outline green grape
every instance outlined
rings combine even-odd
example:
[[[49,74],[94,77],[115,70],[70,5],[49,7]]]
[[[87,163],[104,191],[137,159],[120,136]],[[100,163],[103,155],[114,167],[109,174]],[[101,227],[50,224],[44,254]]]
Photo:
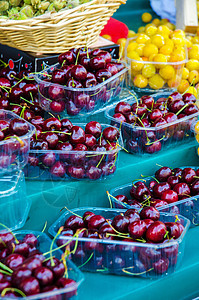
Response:
[[[21,1],[22,0],[9,0],[10,5],[16,7],[20,5]]]
[[[23,0],[24,4],[31,5],[31,0]]]
[[[53,3],[56,10],[58,11],[64,8],[65,6],[66,8],[66,1],[60,0],[54,0]]]
[[[0,12],[3,12],[8,10],[9,9],[9,5],[8,1],[0,1]]]
[[[52,12],[50,11],[55,11],[55,8],[53,3],[51,3],[48,8],[48,11]]]
[[[42,0],[31,0],[31,3],[32,5],[35,9],[40,5],[41,1]]]
[[[38,8],[41,12],[45,12],[48,8],[50,4],[51,3],[47,1],[43,1],[39,4]]]
[[[13,19],[16,20],[24,20],[29,18],[22,12],[18,12],[17,14],[13,16]]]
[[[18,7],[14,7],[9,10],[8,11],[8,15],[11,19],[12,17],[12,16],[16,15],[17,13],[18,15],[19,9]]]
[[[26,15],[26,16],[31,18],[32,16],[33,18],[34,12],[34,11],[32,7],[33,6],[27,5],[23,7],[20,11],[22,13]]]

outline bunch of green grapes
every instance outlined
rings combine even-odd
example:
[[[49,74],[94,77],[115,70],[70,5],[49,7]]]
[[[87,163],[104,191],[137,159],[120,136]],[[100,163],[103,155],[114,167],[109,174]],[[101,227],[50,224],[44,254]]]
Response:
[[[1,19],[24,20],[30,18],[40,15],[41,15],[47,12],[57,12],[62,9],[65,8],[70,9],[78,6],[84,3],[90,2],[92,0],[0,0],[0,19]]]

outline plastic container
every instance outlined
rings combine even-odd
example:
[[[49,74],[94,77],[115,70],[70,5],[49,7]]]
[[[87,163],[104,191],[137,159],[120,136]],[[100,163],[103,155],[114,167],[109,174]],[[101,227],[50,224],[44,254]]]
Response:
[[[20,229],[24,225],[28,215],[31,203],[29,198],[27,198],[26,194],[26,190],[24,174],[21,170],[15,173],[17,174],[8,175],[0,177],[0,208],[1,212],[0,229],[4,229],[4,225],[8,227],[12,230]]]
[[[153,244],[137,242],[128,242],[113,240],[108,240],[84,238],[78,238],[78,242],[77,251],[72,256],[73,261],[79,266],[82,265],[81,270],[93,272],[98,272],[102,274],[130,275],[141,276],[147,278],[156,278],[173,273],[175,271],[182,260],[185,241],[184,242],[184,237],[190,225],[190,221],[184,217],[179,215],[179,221],[185,228],[181,236],[177,239],[167,243],[157,244]],[[87,211],[91,211],[98,215],[102,215],[105,219],[112,219],[118,214],[124,213],[126,210],[86,207],[72,210],[72,213],[82,216]],[[53,236],[55,236],[60,227],[63,226],[67,218],[73,214],[66,212],[49,228],[49,233]],[[168,268],[159,272],[154,269],[154,263],[159,260],[168,257]],[[175,214],[161,213],[160,216],[160,220],[164,222],[174,222],[176,218]],[[63,244],[72,239],[73,239],[73,247],[75,242],[75,238],[67,236],[60,236],[57,242]]]
[[[55,150],[30,150],[29,157],[29,162],[24,171],[27,179],[34,180],[61,180],[59,179],[68,180],[74,179],[79,180],[98,180],[105,179],[111,175],[115,173],[117,166],[119,152],[123,146],[123,142],[121,136],[118,139],[118,144],[117,148],[109,151],[95,152],[97,151],[77,151],[73,150],[69,151]],[[48,154],[55,156],[53,164],[50,166],[44,165],[44,155],[46,156]],[[77,125],[85,129],[86,124],[79,123],[73,125]],[[106,127],[110,126],[106,124],[102,124],[102,132]],[[60,171],[58,175],[58,167]],[[75,165],[75,169],[73,168]]]
[[[80,285],[83,281],[84,280],[84,276],[81,271],[77,268],[72,261],[68,260],[67,259],[68,274],[68,278],[72,279],[76,281],[75,285],[69,288],[64,288],[53,291],[42,293],[36,295],[28,296],[24,299],[33,300],[40,300],[38,299],[47,300],[51,300],[72,299],[78,299],[78,297],[77,296],[69,297],[68,293],[74,292]],[[47,235],[43,233],[38,231],[33,231],[23,230],[14,233],[18,240],[23,239],[26,234],[34,234],[37,238],[38,242],[36,248],[43,253],[48,252],[50,248],[52,241]],[[59,250],[53,252],[53,256],[54,256],[59,259],[61,259],[62,252]],[[12,299],[12,298],[4,296],[3,299],[8,300]],[[18,297],[15,299],[23,299],[22,297]],[[55,246],[53,246],[54,250]]]
[[[123,61],[124,69],[119,72],[115,75],[101,83],[95,86],[88,88],[72,88],[57,84],[49,82],[44,80],[49,78],[49,74],[55,69],[59,68],[60,66],[58,63],[46,69],[40,74],[35,76],[35,79],[38,84],[39,91],[38,96],[40,105],[45,111],[64,116],[87,116],[91,114],[95,113],[114,99],[114,97],[117,102],[120,93],[124,85],[125,78],[125,74],[127,71],[126,65]],[[58,112],[53,106],[55,100],[61,102],[62,106]],[[56,98],[52,97],[52,91],[53,87],[59,89],[59,93]]]
[[[187,60],[188,55],[187,54],[187,49],[185,46],[185,59],[181,61],[175,62],[159,62],[147,61],[132,59],[127,56],[127,51],[128,45],[137,39],[134,37],[127,40],[125,48],[125,58],[127,63],[128,69],[128,76],[127,83],[129,88],[133,88],[136,92],[144,94],[148,94],[152,93],[175,90],[179,85],[181,81],[183,69]],[[144,77],[143,75],[149,71],[146,69],[151,69],[151,76],[149,77],[150,74]],[[140,81],[139,78],[140,74],[142,77]],[[166,67],[166,69],[162,69]]]
[[[189,219],[191,223],[191,226],[194,226],[199,225],[199,195],[197,195],[186,199],[180,200],[176,202],[157,208],[159,211],[164,212],[179,214]],[[136,209],[136,207],[130,205],[122,202],[114,198],[118,195],[124,195],[129,199],[131,199],[130,192],[130,191],[132,187],[132,182],[131,183],[126,184],[110,190],[110,195],[114,196],[112,197],[110,196],[111,203],[114,208],[125,209],[133,208]],[[145,178],[144,177],[145,181],[144,183],[148,186],[148,185],[152,179],[152,178]],[[188,166],[184,167],[178,167],[182,169],[189,167],[195,170],[199,169],[199,167],[191,166]],[[133,183],[135,183],[140,180],[134,180]]]
[[[33,134],[35,130],[35,127],[31,124],[27,122],[25,122],[29,125],[29,130],[25,135],[21,136],[20,137],[20,141],[15,138],[0,141],[0,177],[4,174],[16,171],[23,168],[27,163],[28,161],[28,154],[30,147],[30,139]],[[4,110],[0,110],[0,120],[10,121],[16,118],[21,119],[19,116],[12,112]]]
[[[121,128],[122,135],[125,149],[130,153],[141,155],[146,154],[144,153],[151,154],[156,153],[161,150],[170,148],[181,143],[189,142],[193,138],[194,134],[191,127],[198,117],[199,111],[196,113],[177,120],[168,124],[162,126],[156,127],[143,127],[135,126],[131,124],[125,122],[121,123],[113,117],[115,106],[105,111],[106,118],[110,120],[112,125],[118,128]],[[158,93],[151,96],[155,99],[155,103],[160,97],[167,97],[172,93],[168,92],[163,93]],[[131,104],[135,103],[134,98],[127,103]],[[123,101],[127,101],[124,98]]]

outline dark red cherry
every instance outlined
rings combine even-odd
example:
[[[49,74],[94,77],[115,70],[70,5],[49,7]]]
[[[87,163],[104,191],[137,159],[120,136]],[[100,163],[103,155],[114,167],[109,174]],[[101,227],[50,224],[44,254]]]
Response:
[[[184,106],[185,104],[183,100],[178,99],[173,101],[172,102],[169,106],[170,111],[174,113],[176,113],[181,110]]]
[[[26,134],[28,132],[29,128],[28,123],[21,119],[12,119],[10,123],[9,128],[11,134],[16,134],[18,136],[22,136]]]
[[[116,113],[113,115],[113,119],[114,118],[120,122],[126,122],[126,120],[129,124],[130,122],[130,120],[126,119],[124,115],[120,113]],[[134,115],[132,114],[130,113],[130,115]]]
[[[32,272],[32,271],[24,267],[18,267],[17,269],[13,271],[12,276],[12,283],[14,286],[18,286],[23,279],[28,278],[31,276]]]
[[[51,131],[55,130],[56,131],[60,130],[62,125],[61,124],[61,123],[57,118],[53,117],[50,118],[44,121],[43,127],[44,131]]]
[[[13,86],[9,94],[9,96],[10,100],[14,102],[18,102],[20,101],[20,97],[23,97],[23,90],[20,88],[16,86],[14,88]]]
[[[27,83],[27,84],[23,86],[22,91],[23,89],[24,98],[27,99],[31,99],[35,96],[37,95],[38,91],[37,86],[35,84],[31,83]]]
[[[159,211],[155,208],[150,206],[151,207],[145,207],[141,210],[140,214],[140,218],[143,219],[150,219],[154,221],[155,221],[159,220],[160,216],[160,215]]]
[[[34,277],[38,280],[40,285],[43,286],[51,285],[53,281],[53,272],[49,269],[45,267],[41,266],[43,267],[40,267],[34,270]]]
[[[95,215],[94,213],[90,211],[86,211],[83,215],[82,218],[84,222],[85,226],[88,226],[88,223],[91,218],[91,217]]]
[[[61,177],[60,178],[65,176],[66,170],[65,166],[62,162],[58,161],[51,167],[50,172],[51,174],[57,177]]]
[[[61,120],[61,125],[62,129],[65,128],[69,130],[71,130],[73,126],[72,122],[68,119],[66,118]]]
[[[59,278],[57,282],[56,281],[56,285],[58,288],[62,288],[66,289],[66,297],[69,298],[70,298],[76,295],[77,293],[77,284],[74,280],[69,278],[66,278],[62,277],[64,278]]]
[[[162,193],[165,191],[170,190],[170,185],[166,182],[159,182],[161,183],[157,183],[154,187],[153,189],[153,193],[156,198],[161,199]]]
[[[49,148],[54,149],[56,148],[54,147],[56,147],[59,140],[58,135],[53,132],[47,132],[42,135],[43,140],[48,142]]]
[[[58,61],[60,65],[64,64],[68,65],[66,64],[71,64],[75,63],[76,57],[76,56],[72,51],[69,51],[65,52],[59,55],[58,60]]]
[[[131,112],[131,105],[129,103],[122,101],[121,101],[116,105],[115,109],[115,113],[118,113],[125,114],[129,112]]]
[[[42,156],[42,162],[45,166],[50,167],[55,163],[56,159],[55,153],[49,152],[45,154]]]
[[[176,121],[178,119],[176,114],[175,114],[171,112],[168,113],[163,116],[163,117],[167,123],[170,123]]]
[[[101,134],[102,128],[100,123],[95,121],[90,121],[92,122],[87,123],[85,128],[85,132],[86,134],[90,134],[97,138],[99,138]]]
[[[97,71],[95,76],[96,76],[97,81],[100,83],[101,83],[107,80],[112,76],[110,72],[106,69],[101,69]]]
[[[62,85],[66,83],[65,73],[64,70],[59,69],[55,69],[54,71],[53,69],[51,81],[54,83],[60,84]]]
[[[118,72],[118,70],[115,64],[111,63],[107,63],[106,68],[111,74],[113,76],[117,74]]]
[[[79,80],[85,80],[87,77],[87,71],[84,66],[80,65],[75,65],[71,70],[71,75],[74,79]]]
[[[194,104],[187,104],[189,105],[185,108],[184,112],[186,115],[190,115],[194,114],[198,112],[198,109],[196,105]]]
[[[180,182],[179,177],[177,176],[171,175],[173,176],[169,176],[167,179],[167,181],[170,185],[172,189],[176,184]]]
[[[26,295],[28,296],[38,294],[40,291],[39,283],[38,280],[33,277],[30,277],[23,279],[20,284],[20,288],[25,294]]]
[[[128,231],[130,235],[133,239],[137,239],[142,238],[145,233],[147,228],[146,229],[146,225],[144,221],[142,220],[137,220],[139,221],[135,221],[129,224],[128,229]]]
[[[84,227],[84,222],[82,218],[74,215],[70,216],[65,222],[64,226],[65,228],[69,228],[73,230],[78,230],[76,229]]]
[[[106,221],[105,218],[100,215],[95,215],[91,217],[88,221],[88,229],[91,229],[98,230],[105,221]]]
[[[196,98],[193,94],[189,93],[187,93],[183,94],[183,97],[182,97],[185,104],[188,103],[195,103],[196,102]]]
[[[85,134],[85,144],[88,148],[92,148],[93,146],[97,144],[97,140],[94,135],[90,134]]]
[[[99,57],[97,56],[92,58],[91,59],[89,64],[91,69],[94,70],[104,69],[106,66],[106,62],[104,58],[99,56]]]
[[[159,109],[155,109],[149,114],[149,118],[151,122],[153,122],[162,117],[162,114],[160,110]]]
[[[69,166],[68,166],[67,170],[67,174],[71,177],[73,178],[80,179],[84,178],[85,174],[85,172],[84,167],[76,166],[71,166],[73,165]]]
[[[108,127],[103,130],[103,135],[104,139],[110,142],[113,142],[119,138],[119,133],[118,129],[117,129],[114,127]]]
[[[179,199],[181,199],[181,197],[189,195],[188,196],[190,195],[190,190],[189,186],[185,183],[179,183],[177,184],[173,187],[173,189],[178,195]]]
[[[82,88],[83,87],[81,83],[78,81],[72,78],[68,80],[66,86],[72,88],[76,88],[74,89],[78,88]]]
[[[140,216],[137,210],[135,209],[129,209],[123,214],[129,218],[129,222],[132,223],[132,222],[140,220]],[[124,202],[123,200],[122,202]]]
[[[155,177],[159,180],[157,181],[163,182],[167,181],[168,177],[172,175],[172,170],[168,167],[162,167],[155,172]]]
[[[118,215],[116,216],[115,216],[112,222],[112,226],[118,231],[122,233],[127,233],[128,231],[129,222],[129,218],[126,216]]]
[[[191,191],[191,194],[194,195],[198,195],[199,193],[199,180],[198,179],[196,180],[192,183],[190,187]]]
[[[44,265],[52,271],[54,275],[54,278],[57,279],[63,276],[65,271],[65,269],[64,264],[57,259],[58,258],[53,257],[52,261],[51,259],[50,259],[44,262]]]
[[[7,88],[10,88],[11,86],[11,85],[10,81],[6,78],[1,77],[0,80],[0,86]]]
[[[49,86],[48,91],[48,95],[51,100],[61,100],[65,98],[65,93],[64,88],[58,85],[53,84]],[[51,103],[53,103],[52,101]]]
[[[89,179],[94,180],[98,179],[100,178],[102,174],[102,170],[99,168],[94,166],[90,166],[86,171],[86,175]]]
[[[167,258],[160,258],[160,259],[153,263],[153,267],[156,274],[162,274],[166,273],[167,269],[168,271],[169,265],[169,259]]]
[[[180,229],[177,223],[175,222],[165,222],[165,224],[169,233],[169,238],[171,238],[178,239],[176,238],[180,237],[181,234]]]
[[[5,263],[9,268],[14,269],[15,269],[21,265],[24,261],[24,257],[21,255],[17,253],[12,253],[14,254],[10,254],[5,260]]]
[[[188,183],[186,184],[191,184],[195,179],[196,176],[196,172],[191,168],[185,168],[182,170],[181,181]]]
[[[182,174],[182,169],[178,168],[174,168],[172,172],[173,172],[174,175],[181,178]]]
[[[156,243],[161,243],[164,239],[167,229],[165,224],[163,222],[159,221],[156,221],[150,225],[146,232],[146,237],[148,241]]]
[[[106,64],[110,63],[112,60],[111,54],[107,51],[102,50],[96,55],[99,57],[101,57],[105,60]]]
[[[175,191],[171,190],[167,190],[163,192],[161,196],[161,199],[167,202],[168,204],[178,201],[178,195]]]
[[[140,100],[141,103],[146,105],[148,109],[149,107],[149,109],[153,108],[154,100],[155,99],[151,96],[142,96]]]
[[[70,141],[73,144],[83,144],[85,141],[85,133],[83,129],[81,127],[77,126],[73,126],[71,130]]]

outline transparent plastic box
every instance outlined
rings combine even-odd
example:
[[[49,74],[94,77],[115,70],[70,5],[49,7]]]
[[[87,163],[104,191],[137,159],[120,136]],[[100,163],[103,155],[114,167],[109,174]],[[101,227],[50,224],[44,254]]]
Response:
[[[73,179],[78,180],[100,180],[105,179],[110,176],[114,174],[116,170],[119,157],[119,152],[123,146],[123,142],[120,134],[120,136],[117,141],[118,145],[115,149],[112,150],[99,152],[95,151],[79,151],[73,150],[69,151],[55,150],[30,150],[29,155],[29,161],[27,165],[24,170],[26,178],[30,180],[69,180]],[[44,156],[49,155],[53,156],[53,164],[50,166],[44,165]],[[77,125],[85,129],[86,124],[81,123],[72,125]],[[102,131],[107,127],[111,126],[106,124],[102,124]],[[58,173],[59,169],[61,171]]]
[[[28,154],[30,147],[30,139],[34,133],[35,129],[33,125],[28,122],[24,120],[28,125],[29,129],[27,133],[24,135],[19,137],[20,139],[18,140],[14,138],[9,139],[0,141],[0,177],[4,174],[16,171],[23,168],[27,163],[28,161]],[[10,121],[16,118],[21,119],[19,116],[14,113],[10,111],[2,110],[0,108],[0,120]]]
[[[127,49],[130,43],[135,41],[137,39],[134,37],[127,40],[125,48],[125,59],[127,63],[128,68],[127,83],[129,88],[133,88],[136,92],[146,94],[154,93],[159,92],[175,90],[179,85],[181,81],[183,69],[187,60],[188,55],[186,46],[184,47],[185,51],[185,59],[177,62],[161,62],[145,61],[141,61],[134,59],[129,58],[127,54]],[[150,76],[142,78],[142,87],[139,81],[139,77],[144,75],[149,71],[146,69],[151,69],[152,74]]]
[[[191,224],[191,226],[195,226],[199,225],[199,195],[195,195],[186,199],[180,200],[176,202],[160,207],[157,208],[159,211],[164,212],[179,214],[185,217],[190,220]],[[116,208],[123,209],[127,209],[132,208],[137,209],[137,208],[126,203],[124,203],[120,201],[115,198],[117,195],[123,195],[127,197],[127,198],[131,200],[130,191],[132,187],[132,182],[135,184],[135,183],[140,180],[136,180],[129,183],[115,188],[110,190],[110,199],[113,207]],[[154,180],[151,178],[142,178],[141,180],[144,179],[145,181],[146,186],[148,186],[151,180]],[[183,169],[188,167],[191,168],[195,170],[199,169],[199,167],[193,166],[184,166],[178,168]]]
[[[44,80],[48,79],[50,72],[60,67],[59,63],[51,66],[39,74],[35,76],[35,79],[38,84],[38,94],[40,105],[45,111],[64,116],[87,116],[91,114],[95,113],[103,107],[110,103],[114,98],[118,99],[125,82],[125,78],[127,70],[125,62],[123,61],[124,69],[119,72],[115,75],[101,83],[89,88],[70,88],[65,85],[61,85]],[[62,103],[62,107],[60,111],[56,111],[53,107],[53,104],[55,100]],[[60,91],[59,92],[55,99],[52,95],[52,89],[56,89]]]
[[[156,278],[173,273],[177,269],[183,258],[183,255],[185,242],[184,238],[190,224],[189,220],[182,216],[178,215],[179,221],[185,228],[180,237],[167,243],[155,244],[136,242],[127,242],[115,240],[109,240],[85,238],[78,238],[78,242],[77,251],[72,256],[73,261],[79,266],[81,265],[83,271],[97,272],[104,274],[129,275],[134,276],[139,276],[147,278]],[[124,213],[126,210],[87,207],[72,210],[71,213],[67,212],[62,215],[49,229],[49,233],[53,236],[55,236],[60,227],[64,225],[65,221],[74,213],[81,216],[87,211],[91,211],[98,215],[102,215],[105,219],[113,219],[116,215]],[[164,222],[175,222],[176,218],[175,214],[164,213],[160,213],[160,220]],[[161,259],[166,259],[167,263],[167,270],[163,269],[159,272],[154,269],[155,263]],[[75,242],[75,238],[67,236],[59,236],[57,243],[64,244],[73,239],[71,246],[72,250]]]
[[[165,125],[157,127],[144,127],[134,126],[134,124],[130,124],[125,122],[122,123],[114,118],[113,116],[115,112],[115,107],[110,107],[112,108],[107,109],[105,113],[106,118],[110,121],[111,125],[121,129],[124,145],[125,149],[130,153],[137,154],[137,155],[158,153],[160,150],[167,149],[176,145],[182,144],[191,140],[193,140],[194,134],[191,128],[198,118],[199,114],[199,109],[197,113],[187,116]],[[166,97],[166,98],[172,93],[168,92],[153,94],[152,96],[156,102],[159,98]],[[122,99],[131,105],[135,103],[135,99],[130,100]]]
[[[15,173],[16,174],[7,175],[0,177],[0,211],[1,209],[0,230],[4,228],[3,224],[8,227],[12,230],[20,229],[24,225],[29,213],[30,205],[30,200],[27,198],[24,174],[21,170]]]
[[[67,259],[68,277],[68,278],[72,279],[77,282],[76,283],[75,285],[69,288],[61,288],[55,291],[53,291],[42,293],[36,295],[28,296],[24,299],[32,300],[51,300],[74,299],[78,299],[77,295],[70,297],[69,294],[79,288],[80,284],[84,281],[84,276],[77,266],[71,261]],[[33,234],[37,237],[38,243],[36,247],[37,249],[43,253],[48,252],[50,248],[52,240],[44,233],[37,231],[19,230],[21,231],[15,232],[14,233],[14,234],[18,240],[23,239],[26,234]],[[54,256],[59,259],[61,259],[62,252],[59,250],[55,250],[57,251],[53,251],[53,256]],[[4,296],[2,299],[8,300],[12,299],[12,298]],[[23,299],[22,297],[17,297],[14,299]],[[53,250],[57,247],[53,246]]]

